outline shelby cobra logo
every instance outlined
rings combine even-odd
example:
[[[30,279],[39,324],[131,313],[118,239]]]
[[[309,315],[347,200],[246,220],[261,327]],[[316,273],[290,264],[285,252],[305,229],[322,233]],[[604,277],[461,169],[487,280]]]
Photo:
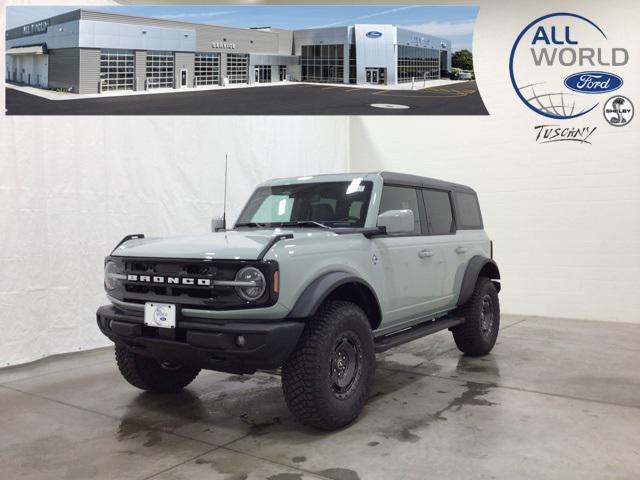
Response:
[[[627,65],[629,58],[628,50],[619,46],[611,46],[604,31],[593,21],[577,14],[560,12],[549,14],[536,19],[525,27],[518,36],[512,48],[509,63],[510,79],[517,95],[526,106],[538,114],[556,120],[572,119],[585,115],[594,109],[599,103],[593,94],[609,92],[621,87],[623,82],[619,76],[600,70],[589,70],[589,67],[612,68]]]
[[[212,286],[212,280],[204,278],[178,277],[172,276],[153,276],[145,275],[127,274],[127,280],[136,282],[160,284],[177,285],[181,285]]]

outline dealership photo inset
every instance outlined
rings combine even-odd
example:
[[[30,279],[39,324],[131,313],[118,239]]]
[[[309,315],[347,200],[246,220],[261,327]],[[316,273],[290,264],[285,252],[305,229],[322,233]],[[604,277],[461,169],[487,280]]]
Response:
[[[6,9],[5,57],[6,105],[8,115],[254,115],[258,114],[315,115],[487,115],[473,72],[472,36],[477,7],[467,6],[448,7],[411,5],[405,6],[234,6],[233,10],[225,6],[187,6],[47,7],[11,6]]]

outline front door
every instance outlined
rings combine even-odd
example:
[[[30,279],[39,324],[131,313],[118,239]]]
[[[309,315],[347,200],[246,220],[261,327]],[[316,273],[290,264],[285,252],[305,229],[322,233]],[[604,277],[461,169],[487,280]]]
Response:
[[[421,196],[419,191],[413,187],[397,186],[384,186],[380,204],[379,213],[391,210],[411,210],[414,214],[414,231],[400,235],[390,235],[375,237],[372,241],[378,249],[378,261],[384,273],[382,283],[383,289],[379,296],[382,302],[386,326],[408,322],[437,311],[441,305],[441,273],[444,269],[444,259],[441,252],[431,249],[427,235]]]
[[[375,68],[367,68],[366,71],[366,83],[374,84],[378,84],[379,82],[379,69]]]
[[[376,84],[376,85],[380,83],[380,69],[376,68],[367,68],[366,71],[366,83],[372,84]]]
[[[181,69],[180,86],[183,87],[187,87],[188,81],[188,76],[187,69]]]

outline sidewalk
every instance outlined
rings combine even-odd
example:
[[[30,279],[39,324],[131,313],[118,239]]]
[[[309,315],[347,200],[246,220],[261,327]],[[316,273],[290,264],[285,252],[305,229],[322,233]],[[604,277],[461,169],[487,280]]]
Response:
[[[247,88],[258,88],[270,86],[281,86],[301,83],[285,81],[273,83],[241,84],[231,84],[227,86],[221,86],[215,85],[190,88],[160,88],[140,91],[126,90],[118,90],[104,91],[103,93],[87,94],[81,94],[55,91],[31,86],[5,82],[5,87],[44,98],[48,100],[73,100],[95,98],[102,98],[128,96],[151,95],[159,94],[195,92],[201,91],[224,90]]]
[[[455,85],[465,82],[460,80],[440,79],[435,80],[417,80],[414,82],[403,83],[395,85],[354,84],[334,83],[291,82],[299,84],[326,87],[339,87],[351,89],[357,88],[360,89],[385,90],[405,91],[406,90],[420,90],[445,86]]]
[[[410,90],[420,90],[457,84],[462,82],[448,79],[440,79],[438,80],[423,80],[395,85],[385,85],[330,83],[300,82],[283,81],[272,83],[232,84],[225,86],[214,85],[191,88],[162,88],[139,91],[127,90],[115,90],[92,94],[80,94],[54,91],[36,87],[11,83],[5,83],[5,87],[53,101],[130,96],[165,94],[176,94],[190,92],[225,90],[249,88],[256,88],[293,85],[311,86],[330,89],[335,88],[403,91]]]

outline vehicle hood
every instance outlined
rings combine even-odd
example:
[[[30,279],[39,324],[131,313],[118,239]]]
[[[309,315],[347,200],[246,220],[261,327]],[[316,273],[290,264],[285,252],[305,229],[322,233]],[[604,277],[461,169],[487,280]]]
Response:
[[[273,237],[284,234],[292,234],[296,238],[325,237],[336,236],[334,232],[315,229],[273,229],[255,230],[232,230],[201,235],[160,238],[146,238],[127,241],[113,252],[114,256],[153,258],[177,258],[200,259],[225,259],[256,260],[267,246]]]

